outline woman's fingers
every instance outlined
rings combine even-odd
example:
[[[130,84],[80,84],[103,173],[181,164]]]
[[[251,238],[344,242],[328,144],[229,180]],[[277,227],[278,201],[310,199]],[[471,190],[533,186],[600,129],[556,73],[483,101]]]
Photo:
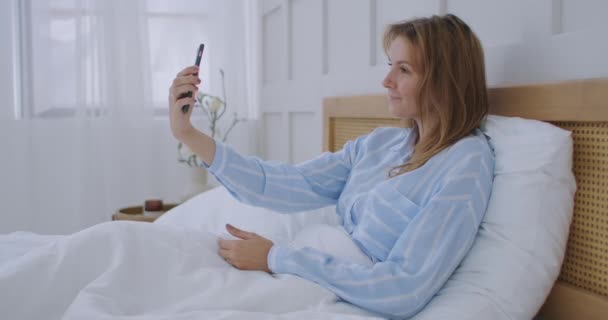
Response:
[[[185,97],[186,94],[189,97],[195,97],[198,90],[198,86],[201,80],[196,77],[192,76],[185,76],[183,77],[179,77],[174,79],[173,83],[170,88],[170,101],[175,101],[176,99],[180,99]],[[187,92],[191,92],[190,94]]]
[[[229,240],[218,238],[218,254],[226,261],[238,269],[245,270],[258,270],[267,272],[271,272],[268,267],[267,260],[268,254],[273,245],[272,241],[256,235],[255,233],[248,232],[226,225],[230,233],[245,240]]]
[[[177,77],[194,74],[194,73],[198,73],[199,69],[199,67],[195,66],[190,66],[185,68],[178,73],[176,77]]]
[[[176,87],[172,87],[171,91],[171,95],[176,99],[180,99],[185,97],[188,92],[193,92],[192,97],[192,98],[196,98],[194,93],[198,92],[198,86],[193,85],[189,84],[185,84]]]
[[[195,66],[191,66],[184,69],[178,73],[169,89],[170,124],[173,135],[179,140],[183,139],[195,130],[190,121],[190,117],[193,111],[193,107],[196,101],[198,86],[201,82],[198,76],[192,75],[199,72],[199,68]]]
[[[183,69],[178,75],[177,75],[169,89],[169,100],[171,105],[178,99],[184,98],[186,94],[189,97],[195,97],[198,91],[198,87],[202,81],[198,77],[192,74],[194,72],[198,72],[198,67],[194,66]]]
[[[221,248],[218,249],[218,254],[223,258],[226,260],[230,259],[230,254],[231,256],[230,250],[225,249]]]
[[[234,244],[235,241],[239,241],[241,240],[231,240],[221,239],[222,238],[218,239],[218,246],[222,249],[224,249],[229,250],[233,248]]]
[[[181,111],[182,107],[186,105],[194,105],[195,101],[196,100],[192,97],[183,97],[185,98],[177,99],[174,104],[173,102],[172,108],[175,109],[179,109],[181,113]],[[188,113],[191,113],[193,108],[189,108]]]
[[[253,238],[255,235],[254,233],[248,232],[237,228],[229,224],[226,224],[226,228],[228,232],[234,236],[239,238],[241,239],[245,239],[245,240]]]
[[[174,87],[179,86],[184,84],[188,84],[197,85],[201,83],[201,81],[198,77],[191,75],[187,75],[189,76],[184,76],[176,77],[173,82],[172,86]]]

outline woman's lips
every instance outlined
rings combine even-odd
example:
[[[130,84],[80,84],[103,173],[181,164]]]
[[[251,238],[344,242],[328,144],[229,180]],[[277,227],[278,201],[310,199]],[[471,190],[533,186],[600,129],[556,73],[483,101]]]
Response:
[[[389,100],[392,102],[394,102],[402,99],[399,97],[397,97],[389,96]]]

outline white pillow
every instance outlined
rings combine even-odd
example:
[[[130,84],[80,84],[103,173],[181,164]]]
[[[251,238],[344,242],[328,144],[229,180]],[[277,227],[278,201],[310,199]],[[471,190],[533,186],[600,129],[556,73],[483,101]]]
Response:
[[[575,180],[572,171],[572,156],[573,146],[570,132],[544,122],[512,117],[489,116],[482,130],[489,137],[496,156],[494,184],[487,211],[476,239],[469,253],[445,285],[424,310],[413,319],[420,320],[455,319],[532,319],[543,304],[559,274],[565,252],[568,234],[574,206]]]
[[[292,240],[298,232],[306,226],[318,224],[326,224],[335,226],[340,224],[339,218],[335,212],[335,206],[330,206],[315,210],[297,213],[281,214],[265,208],[251,206],[240,202],[231,195],[224,186],[219,186],[196,196],[167,212],[157,219],[155,223],[165,225],[170,225],[183,228],[194,228],[204,230],[225,238],[233,238],[226,230],[224,226],[228,223],[247,231],[255,232],[277,243],[285,243]]]

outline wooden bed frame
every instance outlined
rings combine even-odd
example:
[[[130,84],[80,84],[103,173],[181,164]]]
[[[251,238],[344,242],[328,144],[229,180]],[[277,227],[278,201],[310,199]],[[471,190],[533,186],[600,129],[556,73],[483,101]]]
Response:
[[[591,79],[565,82],[489,88],[490,114],[528,118],[550,122],[573,132],[574,146],[574,171],[577,183],[573,221],[571,225],[566,254],[559,278],[540,312],[541,318],[545,320],[580,319],[608,319],[608,79]],[[386,94],[377,95],[334,97],[324,99],[323,130],[324,151],[338,151],[345,142],[368,132],[379,126],[409,126],[407,122],[392,117],[388,111]]]

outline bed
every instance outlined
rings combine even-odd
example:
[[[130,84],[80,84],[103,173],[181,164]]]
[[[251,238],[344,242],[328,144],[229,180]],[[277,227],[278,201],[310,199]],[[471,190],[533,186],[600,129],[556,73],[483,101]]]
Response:
[[[348,304],[320,286],[294,276],[238,271],[216,256],[216,237],[230,237],[221,232],[225,223],[229,222],[243,229],[256,232],[276,242],[289,241],[296,245],[324,247],[333,252],[347,251],[348,243],[335,234],[319,232],[318,226],[335,226],[339,224],[331,207],[286,216],[238,203],[222,188],[214,188],[172,209],[152,224],[135,222],[107,222],[71,235],[61,236],[46,236],[20,232],[0,236],[0,314],[8,318],[31,319],[354,319],[369,320],[381,317]],[[490,310],[473,310],[467,303],[478,305],[478,297],[488,292],[473,291],[470,300],[458,300],[464,287],[446,285],[446,291],[433,300],[414,320],[457,319],[530,319],[538,313],[537,319],[605,319],[608,312],[608,215],[606,211],[606,152],[608,136],[608,79],[595,79],[559,83],[496,88],[490,89],[491,113],[495,115],[543,120],[569,130],[566,143],[574,142],[574,173],[577,179],[577,195],[572,191],[573,219],[566,224],[567,252],[553,252],[561,268],[558,281],[546,276],[543,281],[551,280],[541,301],[529,302],[524,310],[513,300],[500,301],[502,306],[489,305]],[[331,97],[324,99],[324,150],[337,151],[347,141],[381,126],[409,126],[407,122],[391,118],[387,112],[385,95]],[[521,318],[507,315],[503,308],[512,308],[515,314],[531,315]],[[540,178],[552,175],[548,171],[540,174]],[[499,316],[490,316],[502,307]],[[548,208],[553,208],[551,203],[543,203]],[[572,217],[572,208],[565,213]]]
[[[590,79],[564,82],[493,88],[489,90],[490,114],[506,116],[513,116],[546,121],[571,131],[574,142],[574,172],[577,184],[574,211],[568,239],[566,253],[559,277],[538,316],[543,319],[608,319],[608,79]],[[365,96],[333,97],[324,100],[324,150],[336,151],[347,141],[381,126],[409,126],[407,122],[392,118],[385,107],[387,103],[385,95],[369,95]]]

